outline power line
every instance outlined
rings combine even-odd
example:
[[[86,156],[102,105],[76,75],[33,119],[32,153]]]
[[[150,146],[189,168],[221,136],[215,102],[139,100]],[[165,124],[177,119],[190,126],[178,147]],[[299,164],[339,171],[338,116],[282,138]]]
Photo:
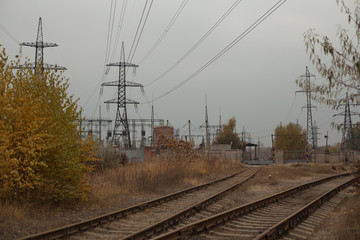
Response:
[[[234,40],[222,50],[215,56],[200,68],[187,78],[173,88],[156,98],[152,100],[155,101],[171,93],[192,79],[208,67],[219,58],[229,50],[241,40],[250,33],[259,25],[288,0],[280,0],[276,3],[267,11],[259,18],[249,27],[243,32]]]
[[[284,122],[287,122],[291,113],[291,112],[293,108],[293,106],[295,102],[296,98],[296,93],[293,100],[293,101],[291,105],[291,107],[287,115],[286,121]]]
[[[114,18],[115,20],[116,1],[112,0],[111,1],[109,14],[108,27],[107,38],[105,52],[104,66],[102,76],[99,82],[92,91],[91,93],[84,103],[84,106],[88,104],[88,103],[92,98],[96,91],[101,87],[101,83],[105,80],[107,74],[110,68],[105,65],[109,62],[109,53],[110,55],[113,28]],[[117,46],[118,42],[117,38],[115,41],[115,45],[113,46]],[[115,50],[114,49],[111,60],[113,58]],[[97,105],[97,107],[100,103],[100,100],[99,98]],[[96,109],[94,113],[95,115],[96,113]],[[101,93],[99,93],[100,97]]]
[[[20,42],[6,29],[0,22],[0,27],[4,33],[8,35],[10,38],[18,44],[20,44]]]
[[[149,83],[143,86],[145,86],[145,87],[150,85],[154,83],[159,80],[165,76],[170,72],[188,56],[208,37],[226,18],[237,6],[242,0],[238,0],[233,4],[231,6],[220,18],[201,38],[184,54],[181,58],[168,69],[163,73],[155,79]]]
[[[125,19],[125,14],[127,7],[127,0],[124,0],[122,6],[121,11],[119,19],[117,32],[113,49],[111,58],[110,58],[112,63],[113,62],[119,41],[121,32],[123,27],[124,17]]]
[[[183,10],[188,2],[188,0],[183,0],[179,7],[172,18],[167,26],[164,31],[148,52],[139,62],[140,64],[148,58],[154,51],[165,37],[168,32],[169,32],[171,28],[174,24],[178,18],[180,14]]]
[[[109,56],[110,52],[112,43],[113,36],[112,38],[114,25],[115,20],[115,16],[116,10],[117,0],[114,1],[114,6],[112,16],[111,28],[109,42],[109,47],[108,52],[107,54],[109,58]],[[108,60],[110,59],[106,59]]]
[[[144,29],[149,15],[151,8],[152,8],[153,0],[152,0],[149,8],[144,22],[139,36],[134,50],[131,57],[130,61],[132,61],[133,58],[137,49],[138,45],[142,35]]]
[[[153,2],[153,0],[151,0],[151,2],[146,14],[144,21],[143,20],[146,9],[147,8],[148,0],[146,0],[142,13],[137,29],[135,35],[132,45],[129,52],[128,61],[130,61],[131,62],[133,58],[137,48],[138,44],[140,40],[149,15]],[[140,34],[139,31],[140,30]],[[137,34],[139,33],[139,35]],[[135,43],[136,41],[136,45]],[[135,48],[134,46],[135,44]],[[140,29],[141,28],[141,31]]]
[[[112,32],[113,28],[113,24],[111,24],[115,21],[113,19],[115,18],[113,12],[114,12],[113,8],[114,2],[114,0],[111,0],[110,10],[109,17],[108,28],[107,39],[106,48],[105,57],[104,72],[105,74],[105,65],[107,64],[109,56],[111,45]],[[116,6],[116,1],[115,3],[115,8]]]

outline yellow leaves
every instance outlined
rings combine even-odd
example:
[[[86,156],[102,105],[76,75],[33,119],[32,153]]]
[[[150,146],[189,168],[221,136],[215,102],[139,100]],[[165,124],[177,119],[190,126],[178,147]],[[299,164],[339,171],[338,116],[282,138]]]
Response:
[[[0,54],[0,160],[0,199],[17,200],[56,201],[80,199],[84,199],[88,187],[85,178],[92,166],[87,163],[95,161],[94,152],[94,142],[90,140],[79,141],[79,136],[74,123],[79,117],[76,102],[67,93],[68,81],[59,74],[52,71],[46,71],[41,75],[29,69],[12,70],[11,65],[18,65],[19,61],[8,64],[4,49]]]
[[[306,141],[305,140],[306,132],[298,125],[294,123],[289,123],[289,124],[283,127],[284,126],[278,126],[275,130],[275,148],[287,151],[300,150],[304,150]]]

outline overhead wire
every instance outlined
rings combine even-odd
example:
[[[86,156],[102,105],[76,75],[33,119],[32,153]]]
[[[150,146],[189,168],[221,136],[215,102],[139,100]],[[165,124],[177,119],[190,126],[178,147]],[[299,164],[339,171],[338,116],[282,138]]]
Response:
[[[129,53],[130,61],[131,63],[132,61],[138,46],[140,40],[144,29],[150,12],[153,4],[153,0],[151,0],[150,6],[149,7],[143,24],[138,38],[133,52],[130,55]]]
[[[6,29],[0,22],[0,27],[4,33],[8,35],[9,37],[10,38],[15,42],[18,44],[20,44],[20,42]]]
[[[123,24],[127,7],[127,0],[124,0],[122,6],[120,15],[119,19],[117,32],[116,34],[114,46],[112,51],[112,55],[110,59],[110,62],[113,62],[117,49],[119,42],[120,37],[123,26]]]
[[[259,18],[244,31],[235,39],[228,45],[216,55],[196,71],[180,83],[178,84],[174,87],[158,97],[152,100],[154,101],[158,100],[166,96],[174,91],[192,79],[207,68],[208,67],[224,54],[234,46],[241,40],[250,33],[259,25],[270,16],[280,7],[288,0],[280,0],[276,3]]]
[[[109,15],[108,30],[106,46],[105,57],[104,72],[105,74],[105,66],[108,60],[108,55],[110,50],[109,49],[110,43],[109,45],[110,40],[111,30],[110,32],[112,19],[113,5],[113,0],[111,0],[110,12]]]
[[[107,61],[109,60],[109,56],[111,49],[112,42],[113,36],[112,38],[113,32],[115,19],[115,15],[116,11],[117,0],[115,0],[114,3],[114,7],[112,15],[112,19],[111,28],[110,35],[109,44],[108,48],[109,47],[107,51],[108,58]]]
[[[289,121],[288,120],[294,105],[296,99],[296,95],[295,93],[294,98],[292,102],[291,106],[286,118],[285,122]]]
[[[145,13],[148,2],[148,0],[146,0],[141,16],[139,21],[135,35],[131,46],[128,58],[129,61],[131,55],[133,51],[134,46],[137,39],[138,34],[141,27],[142,21],[143,23],[143,18]]]
[[[165,76],[170,72],[178,65],[196,49],[212,32],[223,22],[226,18],[238,5],[242,0],[237,0],[237,1],[233,3],[223,15],[218,20],[193,46],[176,62],[169,68],[166,71],[150,82],[144,85],[145,87],[150,85],[156,82],[161,79]]]
[[[113,35],[111,25],[115,18],[115,11],[113,10],[114,6],[113,0],[111,2],[109,14],[108,26],[108,30],[106,46],[105,58],[104,63],[104,67],[103,71],[102,76],[99,82],[95,87],[87,99],[84,105],[87,105],[90,100],[91,99],[92,99],[97,89],[102,88],[101,84],[105,79],[110,69],[110,67],[106,66],[106,64],[113,61],[117,48],[119,41],[120,35],[122,28],[126,11],[127,5],[127,0],[123,1],[120,18],[118,24],[118,29],[116,34],[115,41],[113,49],[111,49],[111,44],[110,36],[112,36]],[[110,52],[113,52],[112,53],[111,57],[109,57]],[[100,96],[101,94],[101,89],[100,91]]]
[[[95,107],[96,110],[99,103],[100,105],[101,91],[102,93],[101,87],[101,83],[104,82],[105,79],[107,74],[106,65],[109,59],[110,48],[111,44],[110,46],[111,41],[110,36],[112,36],[112,32],[113,28],[110,26],[112,26],[112,22],[114,22],[115,14],[114,8],[115,8],[117,0],[115,0],[115,2],[114,4],[114,0],[111,0],[110,7],[108,23],[108,29],[106,45],[105,52],[104,66],[102,76],[100,80],[84,103],[84,106],[88,104],[88,103],[93,97],[93,96],[99,87],[100,87],[99,96],[99,100],[98,98],[96,109]],[[92,114],[95,115],[95,114],[96,113]]]
[[[172,27],[176,21],[187,4],[188,2],[188,0],[183,0],[172,18],[167,26],[163,32],[160,36],[147,53],[139,62],[139,64],[140,64],[146,60],[156,49],[165,37]]]

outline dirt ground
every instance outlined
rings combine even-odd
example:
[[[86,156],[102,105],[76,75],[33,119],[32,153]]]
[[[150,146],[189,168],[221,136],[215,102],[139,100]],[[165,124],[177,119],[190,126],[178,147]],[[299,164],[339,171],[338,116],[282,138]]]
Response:
[[[174,186],[170,189],[159,189],[158,193],[134,194],[119,197],[120,201],[113,201],[107,204],[100,204],[96,202],[73,204],[70,206],[35,206],[29,207],[9,205],[1,207],[2,211],[7,209],[13,213],[6,215],[11,217],[7,219],[0,217],[0,239],[16,239],[55,228],[84,220],[99,215],[107,213],[127,207],[139,203],[153,199],[162,195],[190,187],[192,184],[187,181]],[[295,166],[266,166],[250,181],[239,189],[242,191],[241,198],[233,198],[238,204],[242,204],[256,200],[267,195],[275,193],[293,186],[326,176],[351,170],[351,166],[345,165],[311,166],[293,165]],[[321,239],[337,239],[327,237],[334,236],[333,231],[337,231],[335,227],[342,221],[342,215],[335,212],[328,218],[328,222],[318,228],[316,235]],[[352,204],[344,204],[335,211],[344,212],[351,211]],[[223,176],[210,176],[200,180],[203,182],[209,181]],[[349,199],[353,196],[349,194]]]

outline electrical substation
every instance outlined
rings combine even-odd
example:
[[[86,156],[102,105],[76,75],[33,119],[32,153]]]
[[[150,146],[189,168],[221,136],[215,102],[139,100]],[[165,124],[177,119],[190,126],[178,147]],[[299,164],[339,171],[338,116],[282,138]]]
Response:
[[[214,125],[209,124],[208,109],[207,102],[205,105],[205,122],[198,127],[194,127],[190,120],[182,127],[187,129],[187,133],[180,135],[180,129],[170,125],[168,120],[166,124],[164,119],[154,118],[154,105],[151,106],[151,118],[129,118],[127,105],[138,105],[139,101],[128,99],[127,94],[127,88],[140,88],[144,95],[143,85],[135,82],[127,81],[127,74],[130,68],[135,69],[140,66],[130,62],[134,54],[132,45],[129,56],[126,57],[124,44],[122,42],[119,62],[105,64],[108,67],[116,67],[118,71],[118,75],[117,80],[102,83],[101,88],[110,86],[116,88],[116,97],[104,102],[107,106],[113,103],[116,107],[116,113],[113,121],[110,117],[102,119],[101,112],[101,104],[99,107],[99,116],[96,118],[83,118],[80,113],[79,126],[80,134],[83,139],[90,134],[102,144],[108,144],[121,151],[132,151],[138,149],[144,149],[148,146],[154,147],[160,136],[197,143],[196,148],[211,150],[218,134],[222,131],[221,113],[219,117],[219,123]],[[303,156],[295,158],[300,161],[312,161],[315,153],[318,149],[318,128],[313,118],[313,114],[312,110],[317,108],[312,103],[312,92],[314,91],[311,84],[311,78],[315,78],[315,75],[310,73],[307,65],[305,73],[299,77],[303,83],[303,90],[295,93],[303,92],[306,96],[306,105],[302,107],[306,112],[306,133],[303,140],[304,148],[304,153],[298,153]],[[48,43],[43,41],[42,20],[40,16],[38,24],[36,42],[21,42],[20,46],[35,47],[35,58],[33,63],[27,63],[13,68],[27,68],[42,72],[49,69],[66,70],[66,68],[61,66],[44,63],[44,48],[57,47],[57,43]],[[351,106],[357,106],[357,104],[351,104],[347,92],[345,102],[337,107],[344,107],[344,111],[332,116],[344,116],[344,121],[340,125],[342,128],[341,151],[346,151],[355,150],[354,140],[354,127],[357,125],[352,123],[352,116],[356,115],[360,116],[358,113],[351,111]],[[243,130],[238,134],[245,146],[245,150],[241,155],[242,159],[248,161],[260,159],[260,137],[257,143],[253,142],[250,133],[246,132],[243,126]],[[272,161],[275,161],[275,149],[272,145]],[[291,158],[289,156],[298,154],[289,153],[284,158]],[[205,129],[205,133],[198,133],[200,129]],[[163,97],[177,88],[175,88],[160,97]],[[327,133],[325,136],[327,142],[329,137]],[[271,134],[272,143],[275,135]],[[226,146],[223,150],[229,151]],[[328,147],[326,146],[326,153],[328,153]]]

